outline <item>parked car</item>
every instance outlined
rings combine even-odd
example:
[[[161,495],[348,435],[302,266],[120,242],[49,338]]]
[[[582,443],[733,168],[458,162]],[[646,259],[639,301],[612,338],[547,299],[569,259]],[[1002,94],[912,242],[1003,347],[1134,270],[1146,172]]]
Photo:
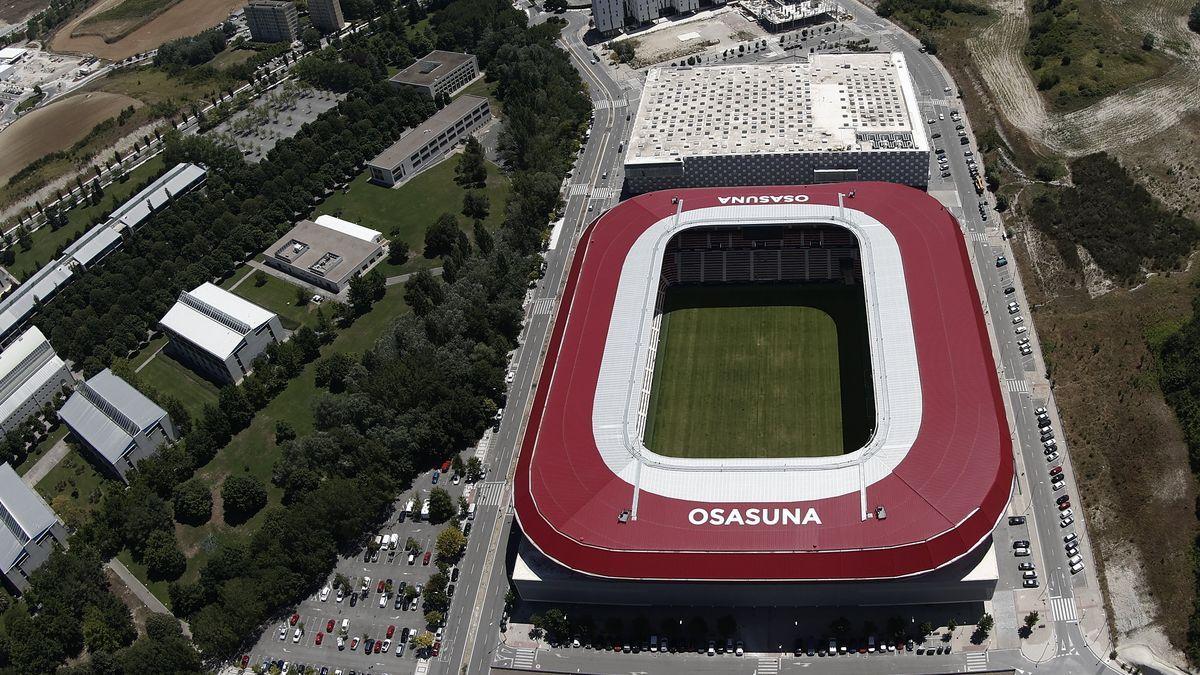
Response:
[[[1008,520],[1008,525],[1020,525],[1025,524],[1026,520],[1026,516],[1010,516]]]
[[[1023,580],[1023,586],[1026,588],[1036,588],[1040,585],[1037,578],[1027,578]]]
[[[422,564],[426,566],[430,564],[431,558],[431,551],[426,551],[424,555]]]
[[[1060,527],[1065,528],[1073,524],[1073,518],[1069,517],[1061,520],[1060,523]]]

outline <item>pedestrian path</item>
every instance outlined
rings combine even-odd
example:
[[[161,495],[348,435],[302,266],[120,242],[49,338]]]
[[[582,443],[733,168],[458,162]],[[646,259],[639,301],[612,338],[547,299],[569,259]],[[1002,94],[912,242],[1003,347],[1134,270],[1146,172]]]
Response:
[[[512,661],[513,667],[519,669],[526,669],[533,668],[536,660],[536,649],[521,648],[517,649]]]
[[[756,670],[756,675],[777,675],[780,670],[780,658],[759,657],[758,662],[758,666]]]
[[[1078,620],[1075,598],[1058,597],[1052,596],[1050,598],[1053,620],[1057,622],[1067,622]]]
[[[475,503],[481,506],[488,505],[499,505],[505,487],[505,483],[501,481],[488,481],[480,483],[477,491]]]
[[[536,315],[549,315],[553,313],[554,299],[552,296],[547,298],[542,298],[534,301],[532,314]]]
[[[491,429],[486,429],[483,435],[475,450],[474,457],[480,460],[481,462],[485,460],[490,446],[493,435]]]
[[[71,448],[64,439],[59,439],[51,449],[47,452],[22,476],[23,480],[29,487],[34,488],[54,467],[58,465]]]
[[[988,652],[984,651],[982,652],[974,652],[966,654],[967,672],[977,672],[987,670],[988,666]]]

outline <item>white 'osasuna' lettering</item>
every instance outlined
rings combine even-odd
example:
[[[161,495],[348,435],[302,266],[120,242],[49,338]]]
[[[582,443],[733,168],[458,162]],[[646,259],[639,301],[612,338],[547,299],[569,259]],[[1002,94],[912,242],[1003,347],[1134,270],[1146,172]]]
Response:
[[[776,204],[805,203],[809,201],[809,196],[800,194],[792,195],[761,195],[739,196],[726,196],[718,197],[719,203],[723,205],[768,204]]]
[[[736,525],[741,526],[776,525],[781,522],[785,525],[806,525],[814,523],[820,525],[822,522],[814,507],[805,508],[795,507],[793,508],[756,508],[738,509],[710,508],[712,509],[696,508],[691,510],[688,515],[689,522],[694,525]]]

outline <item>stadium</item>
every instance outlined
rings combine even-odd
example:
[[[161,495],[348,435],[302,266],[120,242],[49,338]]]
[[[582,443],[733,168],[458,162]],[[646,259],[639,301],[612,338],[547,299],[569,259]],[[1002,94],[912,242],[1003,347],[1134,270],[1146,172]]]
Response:
[[[514,483],[515,511],[523,536],[512,575],[521,597],[533,601],[692,604],[890,604],[980,601],[990,598],[998,579],[990,532],[1004,514],[1014,481],[1010,435],[993,354],[965,244],[955,218],[925,192],[896,184],[863,182],[806,186],[685,189],[644,194],[615,206],[586,228],[573,261],[528,422]]]

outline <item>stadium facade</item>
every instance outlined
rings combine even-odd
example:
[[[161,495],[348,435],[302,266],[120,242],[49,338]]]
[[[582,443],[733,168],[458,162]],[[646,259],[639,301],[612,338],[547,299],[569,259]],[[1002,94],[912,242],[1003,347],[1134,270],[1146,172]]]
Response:
[[[858,53],[850,54],[815,54],[806,62],[698,67],[653,68],[648,74],[624,160],[624,190],[629,196],[657,190],[734,185],[792,185],[862,180],[891,182],[922,188],[928,184],[930,144],[921,120],[914,86],[902,53]]]
[[[859,182],[825,185],[689,189],[645,194],[621,203],[586,228],[572,264],[529,419],[514,482],[515,513],[524,536],[512,576],[519,593],[529,601],[750,605],[893,604],[982,601],[991,598],[998,576],[990,532],[1005,513],[1013,484],[1013,459],[1008,425],[990,342],[967,252],[956,219],[926,193],[897,184]],[[656,455],[642,441],[652,384],[662,297],[672,283],[708,284],[783,281],[860,283],[866,300],[876,429],[862,448],[826,457],[707,459]]]

